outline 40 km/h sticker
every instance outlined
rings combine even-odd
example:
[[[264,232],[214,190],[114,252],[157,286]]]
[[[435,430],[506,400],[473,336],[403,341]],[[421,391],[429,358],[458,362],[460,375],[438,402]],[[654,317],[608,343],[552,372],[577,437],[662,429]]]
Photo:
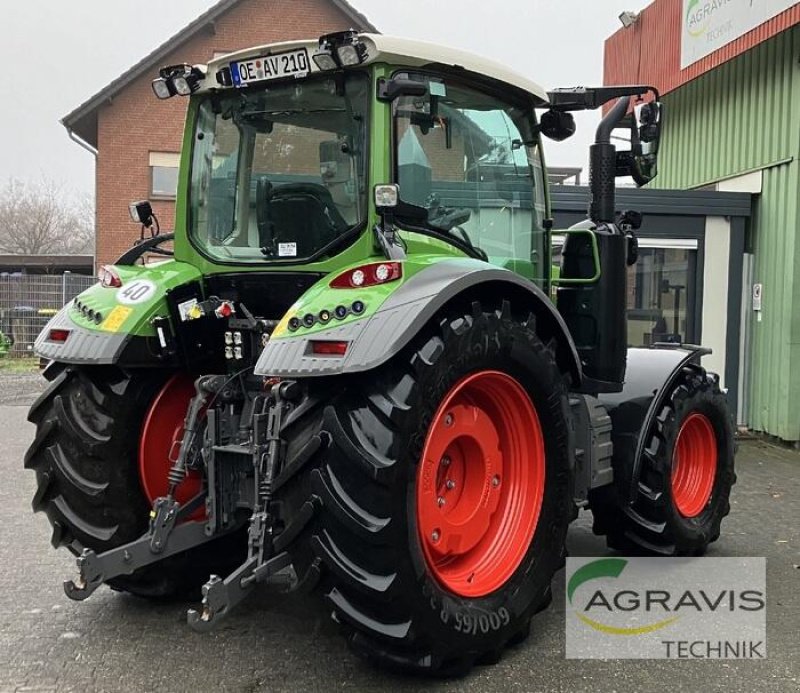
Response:
[[[151,281],[143,279],[138,279],[126,284],[116,292],[116,299],[119,303],[130,305],[142,303],[147,301],[152,298],[156,291],[156,285]]]

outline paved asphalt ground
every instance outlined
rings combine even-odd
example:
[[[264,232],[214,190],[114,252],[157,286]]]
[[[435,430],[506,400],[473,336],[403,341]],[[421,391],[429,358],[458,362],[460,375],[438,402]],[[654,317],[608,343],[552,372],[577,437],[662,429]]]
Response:
[[[466,679],[445,682],[386,675],[351,656],[318,599],[277,598],[264,593],[255,596],[210,635],[193,634],[184,623],[186,604],[153,604],[101,588],[85,603],[70,602],[62,593],[61,580],[73,576],[74,562],[66,550],[54,551],[49,544],[50,531],[45,517],[30,512],[34,476],[22,468],[22,457],[35,432],[26,421],[27,406],[40,386],[35,377],[0,376],[0,677],[0,691],[217,691],[319,691],[340,690],[523,691],[800,691],[800,454],[757,442],[743,443],[737,460],[739,481],[733,493],[731,515],[723,524],[723,537],[710,549],[710,556],[766,556],[768,560],[768,660],[758,661],[571,661],[564,658],[563,572],[556,576],[553,605],[534,620],[534,634],[493,667],[479,667]],[[605,555],[604,542],[590,533],[590,518],[585,512],[571,530],[569,544],[571,555]]]

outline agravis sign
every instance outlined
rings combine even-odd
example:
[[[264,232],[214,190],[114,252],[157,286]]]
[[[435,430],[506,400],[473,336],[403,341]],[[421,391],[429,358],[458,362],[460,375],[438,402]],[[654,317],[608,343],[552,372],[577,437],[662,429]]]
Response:
[[[685,68],[797,4],[797,0],[683,0],[681,52],[681,70]]]

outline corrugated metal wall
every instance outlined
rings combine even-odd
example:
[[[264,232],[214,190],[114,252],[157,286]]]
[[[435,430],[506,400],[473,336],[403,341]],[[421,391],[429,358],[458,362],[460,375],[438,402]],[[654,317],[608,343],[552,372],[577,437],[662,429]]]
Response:
[[[800,126],[800,88],[798,79],[800,48],[800,26],[796,26],[669,94],[664,100],[666,105],[663,138],[664,145],[660,159],[657,186],[664,188],[689,188],[778,162],[797,155],[797,131]]]
[[[762,194],[755,204],[754,231],[755,266],[753,281],[763,283],[763,299],[762,321],[752,320],[750,388],[750,427],[790,441],[800,440],[800,341],[796,338],[800,327],[800,268],[797,257],[800,250],[798,206],[800,202],[800,164],[795,156],[793,163],[765,170]],[[800,121],[795,121],[796,128],[800,128]]]
[[[604,61],[604,84],[650,84],[656,86],[663,94],[671,91],[719,66],[800,22],[800,3],[782,13],[683,70],[680,69],[681,38],[683,0],[656,0],[641,13],[639,21],[629,28],[620,29],[606,41]]]
[[[800,26],[795,26],[667,95],[663,142],[656,185],[665,188],[692,188],[763,167],[763,192],[755,201],[755,215],[751,224],[752,247],[756,255],[753,281],[763,283],[763,307],[761,323],[753,319],[750,384],[750,427],[789,440],[800,440],[800,63]],[[706,249],[706,262],[713,261],[713,249]]]

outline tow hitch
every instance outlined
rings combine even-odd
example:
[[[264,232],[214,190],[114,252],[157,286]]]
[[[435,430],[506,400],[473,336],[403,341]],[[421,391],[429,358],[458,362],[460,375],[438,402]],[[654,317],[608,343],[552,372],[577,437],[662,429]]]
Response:
[[[194,630],[206,631],[238,604],[260,583],[270,583],[284,591],[290,591],[299,586],[291,574],[279,574],[291,565],[289,554],[281,548],[314,516],[315,502],[308,502],[281,533],[275,535],[276,518],[271,508],[274,485],[285,465],[285,445],[280,436],[284,418],[301,394],[296,381],[273,382],[265,395],[262,379],[244,377],[236,387],[223,376],[203,376],[195,382],[196,393],[187,411],[182,439],[176,459],[169,471],[169,494],[154,501],[148,532],[132,542],[99,554],[86,548],[77,559],[78,579],[64,581],[64,591],[70,599],[81,601],[90,596],[103,582],[135,571],[233,532],[249,522],[247,534],[248,554],[246,560],[227,577],[212,575],[202,589],[202,608],[188,610],[187,621]],[[201,426],[200,415],[206,409],[207,428],[202,453],[206,481],[203,490],[182,506],[174,497],[174,491],[183,479],[190,465],[188,453]],[[243,441],[220,440],[220,431],[240,430],[238,421],[226,420],[232,407],[213,408],[216,401],[241,404],[241,421],[251,417],[252,428],[245,431],[247,439]],[[311,456],[322,444],[321,436],[313,436],[289,464],[297,464]],[[204,503],[207,517],[203,521],[187,520]],[[242,518],[241,508],[251,508],[249,520]]]

